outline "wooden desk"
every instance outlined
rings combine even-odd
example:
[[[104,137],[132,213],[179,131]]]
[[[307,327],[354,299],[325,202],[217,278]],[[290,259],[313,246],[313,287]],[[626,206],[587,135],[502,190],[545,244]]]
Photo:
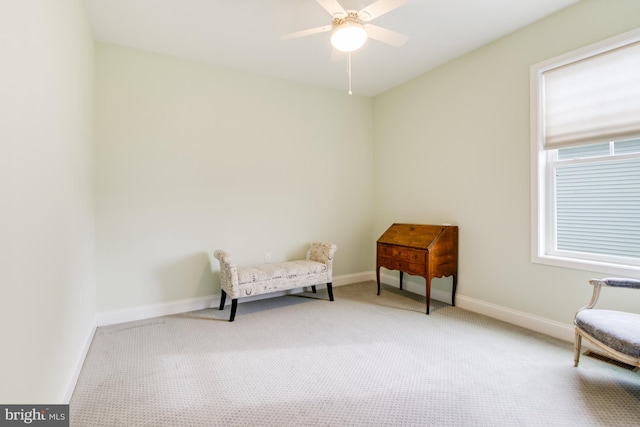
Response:
[[[458,226],[407,224],[393,224],[377,241],[377,259],[376,266],[377,294],[380,295],[380,268],[384,267],[388,269],[400,271],[400,289],[402,289],[403,272],[424,277],[426,282],[426,314],[429,314],[431,278],[436,277],[452,276],[453,281],[452,294],[452,306],[455,306],[455,295],[457,283],[458,253]]]

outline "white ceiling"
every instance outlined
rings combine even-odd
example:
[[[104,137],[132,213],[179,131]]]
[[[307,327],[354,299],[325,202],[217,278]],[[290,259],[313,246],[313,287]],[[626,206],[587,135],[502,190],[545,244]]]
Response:
[[[101,41],[214,64],[227,68],[260,74],[337,90],[348,90],[347,54],[337,61],[331,61],[330,32],[284,41],[280,37],[284,34],[330,24],[331,16],[314,0],[85,0],[89,18],[95,38]],[[353,93],[374,96],[440,65],[570,5],[580,0],[412,0],[406,4],[372,21],[376,25],[406,34],[409,38],[404,46],[397,48],[372,40],[352,55]],[[360,10],[375,0],[338,0],[346,10]]]

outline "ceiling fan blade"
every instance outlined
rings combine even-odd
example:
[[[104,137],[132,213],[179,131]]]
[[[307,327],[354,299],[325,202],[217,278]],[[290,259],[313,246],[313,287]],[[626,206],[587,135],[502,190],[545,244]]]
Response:
[[[358,12],[361,17],[368,15],[367,19],[362,19],[367,21],[372,20],[397,8],[412,0],[378,0],[364,8]]]
[[[288,40],[307,36],[325,32],[333,30],[331,25],[325,25],[327,26],[318,27],[300,31],[286,34],[280,37],[283,40]]]
[[[392,46],[399,47],[405,44],[408,39],[408,36],[385,28],[370,24],[367,24],[363,26],[366,30],[369,38],[388,44]]]
[[[339,4],[337,0],[316,0],[318,4],[320,4],[329,14],[333,16],[337,14],[342,14],[340,15],[346,16],[346,12],[344,8]]]

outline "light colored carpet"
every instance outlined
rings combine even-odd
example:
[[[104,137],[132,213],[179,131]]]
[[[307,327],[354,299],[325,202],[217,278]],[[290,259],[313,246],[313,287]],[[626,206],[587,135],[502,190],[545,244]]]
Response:
[[[327,301],[326,290],[239,304],[235,323],[228,323],[229,308],[206,310],[98,328],[70,405],[71,426],[636,426],[640,424],[640,375],[583,355],[579,368],[573,368],[573,345],[432,300],[431,315],[424,314],[424,298],[383,285],[381,296],[377,296],[374,281],[334,288],[335,302]]]

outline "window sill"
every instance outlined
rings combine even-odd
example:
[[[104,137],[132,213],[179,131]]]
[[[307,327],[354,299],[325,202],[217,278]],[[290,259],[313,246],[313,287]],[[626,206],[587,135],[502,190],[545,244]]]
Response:
[[[577,259],[564,256],[550,255],[532,255],[532,263],[547,265],[586,271],[606,274],[610,276],[634,278],[640,279],[640,266],[625,265],[599,261]]]

